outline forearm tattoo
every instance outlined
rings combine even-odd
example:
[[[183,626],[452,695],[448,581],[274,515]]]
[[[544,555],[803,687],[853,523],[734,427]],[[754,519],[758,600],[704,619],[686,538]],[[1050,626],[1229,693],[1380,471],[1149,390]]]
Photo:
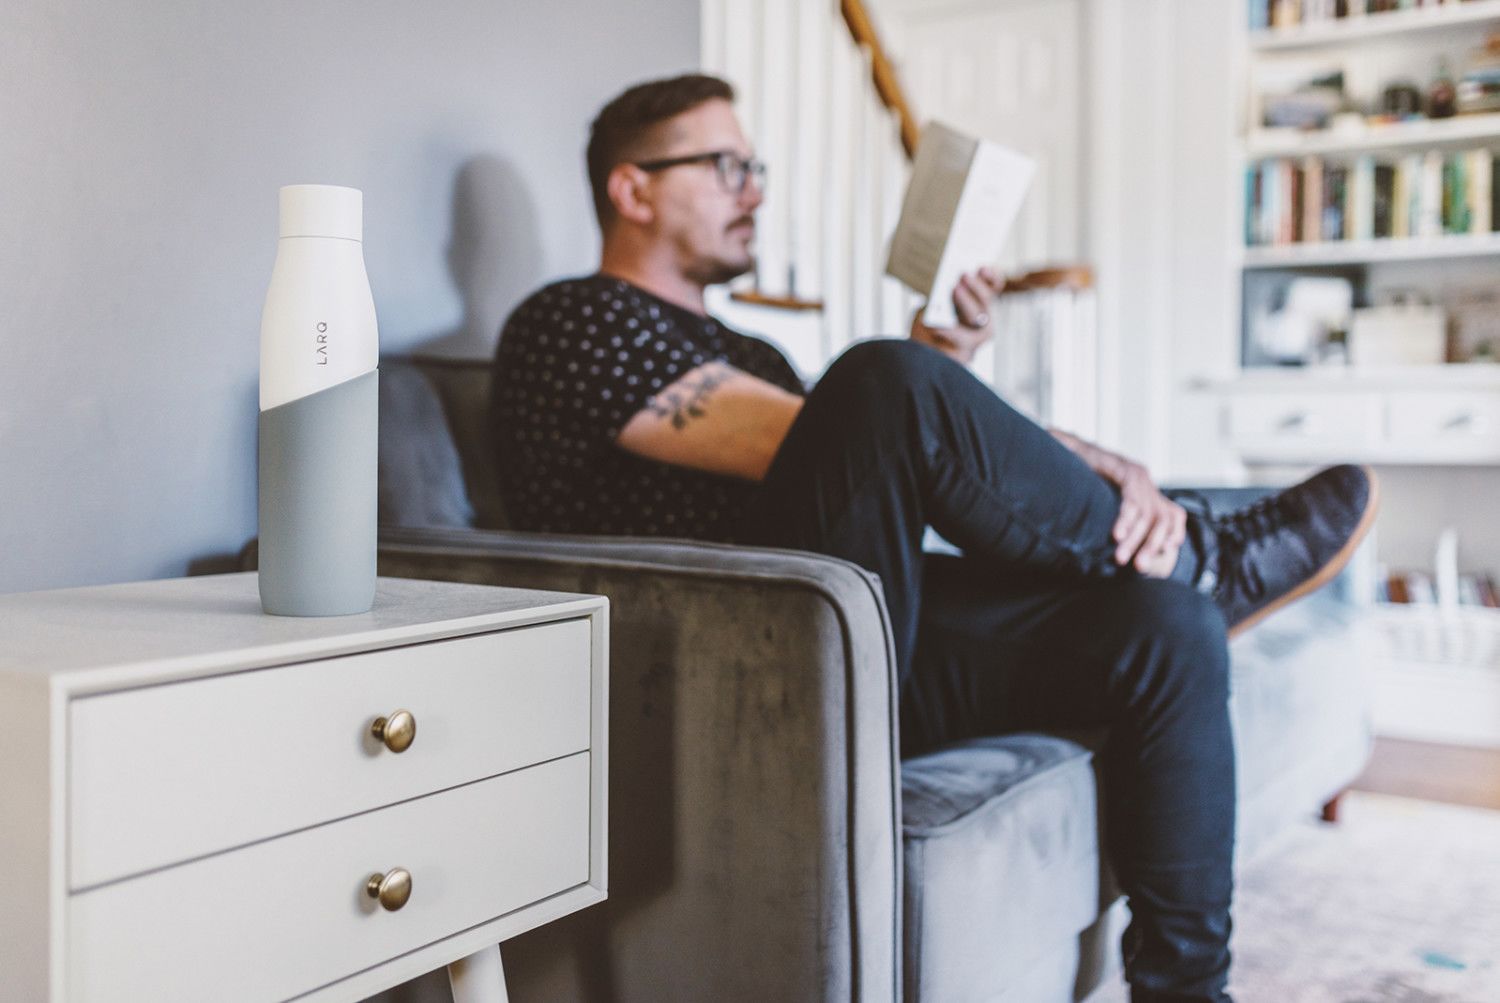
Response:
[[[719,363],[709,363],[699,376],[679,387],[673,387],[649,398],[645,406],[658,417],[669,418],[674,429],[679,430],[685,428],[689,420],[705,416],[704,408],[713,391],[729,379],[733,371],[732,367]]]

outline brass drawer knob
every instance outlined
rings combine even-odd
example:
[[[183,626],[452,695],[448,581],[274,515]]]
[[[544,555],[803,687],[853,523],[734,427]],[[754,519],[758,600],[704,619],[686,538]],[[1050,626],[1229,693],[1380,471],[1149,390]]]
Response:
[[[410,898],[412,887],[411,873],[402,868],[394,868],[386,874],[375,873],[368,879],[365,887],[366,893],[371,899],[377,899],[382,907],[388,911],[396,911],[403,907]]]
[[[371,731],[375,738],[383,743],[392,753],[401,753],[411,746],[414,740],[416,729],[415,717],[407,710],[398,710],[388,717],[378,717],[372,724]]]

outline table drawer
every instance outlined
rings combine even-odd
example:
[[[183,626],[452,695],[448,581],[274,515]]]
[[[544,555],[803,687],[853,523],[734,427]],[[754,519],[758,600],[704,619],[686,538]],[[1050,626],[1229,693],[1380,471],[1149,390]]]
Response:
[[[77,699],[69,705],[69,887],[75,890],[267,838],[587,749],[590,741],[590,626],[580,619]],[[373,721],[400,708],[412,712],[417,723],[415,741],[399,755],[388,750],[369,733]]]
[[[76,1001],[150,1000],[154,1003],[288,999],[588,881],[590,753],[583,753],[71,896],[68,907],[67,1000]],[[386,912],[364,892],[369,876],[400,867],[411,873],[411,897],[399,911]]]
[[[1302,458],[1315,459],[1333,455],[1349,455],[1379,444],[1381,432],[1382,402],[1379,395],[1366,393],[1310,394],[1265,392],[1239,395],[1230,400],[1230,432],[1235,448],[1246,457]]]
[[[1388,440],[1392,446],[1405,450],[1420,451],[1435,460],[1451,454],[1500,454],[1500,396],[1492,392],[1407,392],[1391,395],[1388,407]]]

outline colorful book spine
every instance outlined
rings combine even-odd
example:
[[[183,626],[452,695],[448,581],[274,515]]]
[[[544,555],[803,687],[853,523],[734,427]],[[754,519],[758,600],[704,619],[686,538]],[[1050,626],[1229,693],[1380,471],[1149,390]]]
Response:
[[[1309,157],[1304,160],[1302,168],[1304,181],[1301,206],[1302,228],[1302,240],[1311,243],[1321,242],[1324,238],[1322,232],[1323,180],[1324,168],[1323,161],[1317,157]]]
[[[1280,162],[1274,162],[1266,170],[1266,214],[1262,224],[1266,230],[1266,244],[1281,244],[1281,206],[1286,199],[1281,190],[1283,179]]]
[[[1257,224],[1260,201],[1261,181],[1261,170],[1259,164],[1248,166],[1245,172],[1245,194],[1244,239],[1246,246],[1251,247],[1261,244]]]
[[[1276,198],[1276,175],[1274,162],[1267,162],[1261,166],[1261,189],[1257,224],[1260,244],[1273,246],[1275,242],[1274,217],[1274,205]]]
[[[1410,236],[1410,200],[1409,177],[1409,158],[1403,158],[1393,166],[1393,176],[1391,202],[1391,237],[1398,239]]]
[[[1468,193],[1467,158],[1461,155],[1451,155],[1443,159],[1442,224],[1442,233],[1447,234],[1462,234],[1470,231]]]
[[[1345,227],[1346,219],[1345,211],[1348,169],[1342,166],[1331,166],[1325,169],[1325,182],[1324,215],[1322,228],[1325,240],[1334,241],[1346,239],[1347,235]]]
[[[1443,231],[1443,155],[1436,151],[1432,151],[1423,156],[1419,186],[1416,237],[1428,238],[1440,236]]]
[[[1487,149],[1478,149],[1468,153],[1470,186],[1469,191],[1469,233],[1478,235],[1490,232],[1493,218],[1493,153]]]
[[[1391,238],[1394,234],[1393,217],[1395,198],[1395,168],[1388,164],[1375,164],[1373,168],[1373,213],[1372,234],[1377,239]]]
[[[1374,235],[1374,205],[1375,197],[1374,160],[1369,155],[1358,158],[1351,173],[1352,178],[1349,192],[1350,204],[1349,214],[1352,223],[1351,240],[1371,240]]]
[[[1285,213],[1288,243],[1301,243],[1304,239],[1303,214],[1301,208],[1304,204],[1305,192],[1305,173],[1301,165],[1288,162],[1287,166],[1289,181],[1289,197]]]
[[[1500,157],[1491,149],[1480,148],[1448,154],[1438,151],[1405,155],[1391,161],[1378,162],[1373,155],[1362,155],[1346,163],[1314,156],[1268,160],[1248,166],[1244,174],[1245,197],[1244,239],[1247,246],[1279,246],[1347,240],[1428,239],[1451,235],[1481,235],[1500,231]]]

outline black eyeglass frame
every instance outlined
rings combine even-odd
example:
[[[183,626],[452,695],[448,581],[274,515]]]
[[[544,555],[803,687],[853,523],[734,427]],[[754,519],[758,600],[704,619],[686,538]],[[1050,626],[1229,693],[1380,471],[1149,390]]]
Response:
[[[731,150],[715,150],[675,157],[641,162],[633,162],[633,166],[652,174],[673,167],[712,162],[721,185],[729,194],[741,195],[752,177],[760,190],[764,192],[766,181],[766,164],[756,157],[743,158]],[[731,182],[731,171],[737,171],[739,178],[738,184]]]

